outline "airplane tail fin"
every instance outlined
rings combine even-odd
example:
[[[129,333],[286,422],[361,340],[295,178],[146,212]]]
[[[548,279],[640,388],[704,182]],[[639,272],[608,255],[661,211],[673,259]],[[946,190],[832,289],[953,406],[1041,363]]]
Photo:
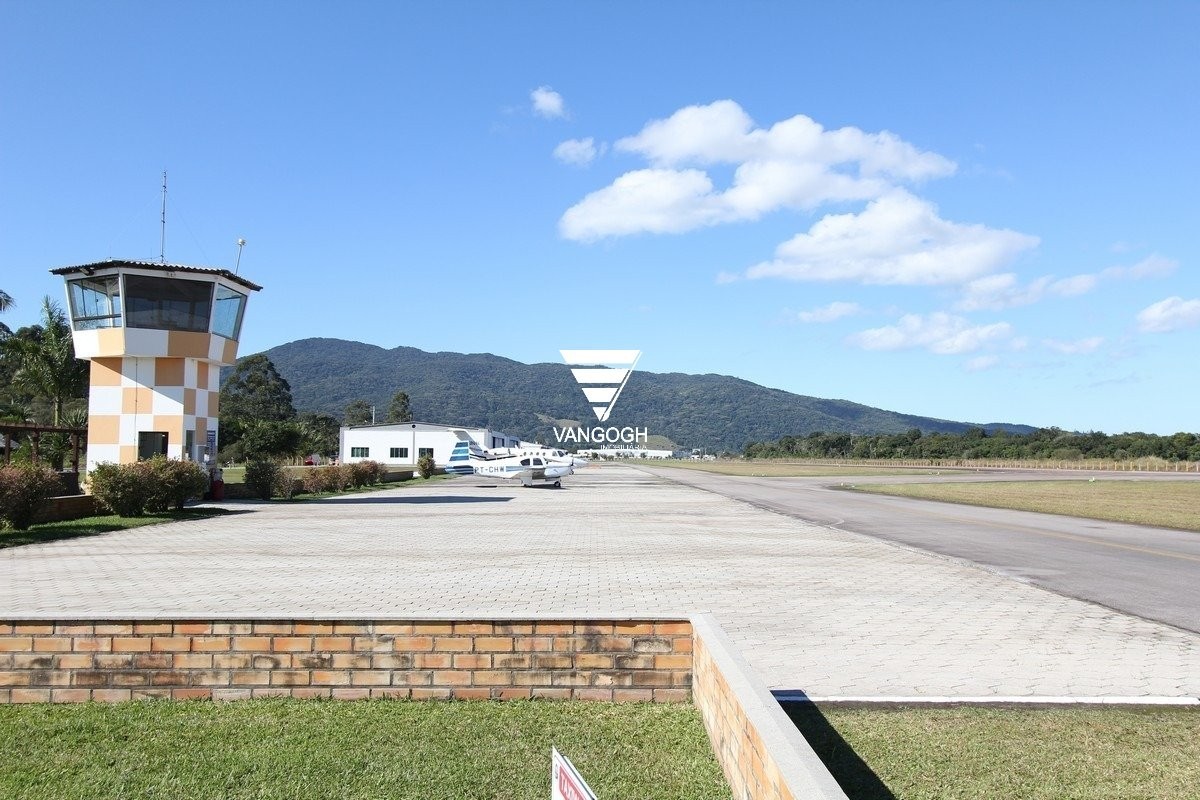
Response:
[[[454,430],[457,440],[445,469],[448,474],[473,474],[475,470],[471,463],[471,459],[485,460],[489,457],[470,437],[464,430]]]

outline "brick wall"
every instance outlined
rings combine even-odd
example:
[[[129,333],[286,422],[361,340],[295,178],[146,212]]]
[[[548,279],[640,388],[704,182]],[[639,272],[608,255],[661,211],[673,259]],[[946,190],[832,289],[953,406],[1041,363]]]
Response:
[[[114,701],[147,698],[238,699],[276,695],[341,698],[482,699],[543,698],[585,700],[688,702],[692,677],[692,627],[688,621],[595,620],[465,621],[431,620],[399,621],[77,620],[0,620],[0,703]]]
[[[694,647],[693,672],[693,701],[701,713],[713,749],[736,800],[846,800],[846,795],[767,689],[749,668],[711,616],[699,615],[692,618]]]

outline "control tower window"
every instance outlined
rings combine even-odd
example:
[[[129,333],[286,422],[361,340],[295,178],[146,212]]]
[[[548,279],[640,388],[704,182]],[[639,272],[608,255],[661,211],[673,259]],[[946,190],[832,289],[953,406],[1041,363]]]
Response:
[[[124,279],[125,285],[126,327],[181,331],[208,332],[212,300],[212,283],[173,278],[165,278],[127,274]]]
[[[212,332],[229,339],[238,339],[246,300],[246,296],[222,285],[218,284],[215,291],[215,300],[213,314]]]
[[[87,330],[100,328],[121,327],[121,301],[118,276],[111,275],[99,277],[90,277],[68,282],[73,329],[78,330]]]

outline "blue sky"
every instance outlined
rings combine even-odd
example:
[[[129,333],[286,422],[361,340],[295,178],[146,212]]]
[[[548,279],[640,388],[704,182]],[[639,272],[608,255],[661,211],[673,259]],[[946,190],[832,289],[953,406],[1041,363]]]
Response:
[[[2,319],[12,328],[35,321],[41,296],[63,297],[50,268],[110,258],[158,258],[161,172],[169,171],[167,260],[231,268],[243,236],[242,274],[265,286],[248,308],[242,355],[313,335],[553,363],[562,348],[641,348],[640,370],[729,374],[790,391],[956,420],[1013,422],[1107,432],[1200,430],[1199,147],[1200,3],[345,3],[73,3],[0,1],[0,286],[18,302]]]

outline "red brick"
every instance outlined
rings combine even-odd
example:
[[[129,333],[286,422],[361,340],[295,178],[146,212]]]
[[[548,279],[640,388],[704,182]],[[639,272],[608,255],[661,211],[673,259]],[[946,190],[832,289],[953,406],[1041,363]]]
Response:
[[[51,694],[50,701],[57,703],[78,703],[87,702],[90,698],[90,690],[86,689],[64,689],[60,688],[51,690]]]
[[[95,702],[122,702],[132,700],[132,694],[131,690],[127,688],[122,689],[96,689],[92,690],[92,700]]]
[[[94,633],[94,624],[88,623],[65,622],[55,624],[54,632],[59,635],[84,636],[92,636]]]
[[[33,673],[28,671],[4,671],[0,673],[0,686],[6,687],[21,686],[29,686],[31,682],[31,677]]]
[[[219,669],[243,669],[250,668],[252,664],[252,655],[248,653],[219,653],[213,655],[213,667]]]
[[[614,665],[616,669],[629,670],[642,670],[654,668],[656,655],[648,654],[639,654],[635,655],[617,655],[614,660]]]
[[[392,647],[395,651],[416,652],[428,652],[434,650],[434,637],[425,635],[423,636],[398,636],[394,638]]]
[[[159,635],[170,634],[172,631],[172,624],[168,622],[147,622],[135,622],[133,626],[133,633],[139,635],[151,634],[152,635]]]
[[[149,637],[121,637],[112,639],[112,652],[150,652],[152,639]]]
[[[504,687],[499,689],[498,695],[499,699],[503,700],[526,699],[532,696],[530,688]],[[496,696],[497,692],[492,695]],[[533,691],[537,691],[535,688]]]
[[[364,688],[332,688],[331,693],[332,699],[349,700],[361,700],[369,698],[371,690]]]
[[[614,660],[612,655],[602,654],[577,654],[574,658],[574,666],[579,669],[612,669]]]
[[[613,623],[609,622],[602,623],[594,622],[589,622],[576,625],[576,633],[583,634],[611,635],[614,631]]]
[[[148,677],[150,673],[135,671],[115,671],[111,673],[111,685],[114,687],[126,687],[143,686],[149,683]]]
[[[109,682],[111,673],[109,671],[95,670],[81,670],[73,672],[72,682],[75,687],[100,687],[107,686]]]
[[[175,700],[200,699],[211,699],[213,689],[207,687],[203,688],[193,687],[195,688],[177,688],[171,690],[171,698]]]
[[[329,653],[297,653],[290,656],[290,666],[294,669],[327,669],[333,666],[333,654]]]
[[[248,622],[213,622],[211,626],[211,635],[247,635],[252,633],[253,629],[253,624]]]
[[[212,699],[215,701],[225,701],[246,700],[251,698],[252,694],[251,690],[247,689],[214,688],[212,692]]]
[[[276,652],[309,652],[312,648],[312,640],[308,637],[277,637],[273,639],[273,650]]]
[[[171,698],[171,689],[166,687],[160,688],[135,687],[131,689],[131,700],[158,700]]]
[[[410,690],[406,687],[376,687],[369,689],[369,696],[373,699],[379,698],[396,699],[408,699],[410,695]]]
[[[608,702],[613,700],[613,690],[609,689],[590,687],[580,687],[573,692],[573,699],[583,701],[601,701]]]
[[[189,683],[189,673],[166,670],[167,671],[154,671],[150,673],[150,684],[156,686],[187,686]]]
[[[559,669],[570,669],[573,663],[572,658],[570,655],[534,653],[532,657],[532,666],[536,669],[550,670]]]
[[[394,685],[426,686],[432,684],[432,671],[428,670],[408,670],[410,671],[396,672],[392,674],[392,681]]]
[[[190,637],[153,637],[151,645],[151,652],[187,652],[190,648],[191,641]]]
[[[235,686],[264,686],[269,684],[270,676],[270,671],[254,670],[236,670],[231,673],[231,683]]]
[[[269,652],[271,645],[271,641],[269,637],[255,636],[249,637],[243,636],[233,638],[233,651],[242,651]]]
[[[66,637],[36,637],[33,641],[33,652],[69,652],[71,649],[71,639]]]
[[[331,686],[345,686],[350,684],[350,672],[345,670],[314,670],[311,675],[311,682],[314,685]]]
[[[263,687],[261,688],[252,688],[251,693],[253,698],[290,697],[293,689],[285,687],[273,687],[269,688]]]
[[[297,635],[320,635],[325,636],[332,635],[334,631],[334,624],[331,622],[301,622],[297,621],[294,626],[294,633]]]
[[[574,672],[557,672],[551,674],[550,684],[554,686],[585,686],[589,684],[589,679],[587,675]],[[518,683],[520,681],[513,681]]]
[[[211,634],[211,623],[207,622],[178,622],[173,624],[172,632],[176,635],[185,635],[190,636],[207,635]]]
[[[328,687],[313,687],[296,687],[291,690],[291,696],[300,699],[311,699],[330,698],[332,695],[332,690]]]
[[[367,669],[371,667],[371,655],[366,653],[353,654],[343,653],[333,653],[332,667],[336,669]]]
[[[404,622],[379,622],[374,625],[374,632],[378,635],[411,635],[413,631],[412,623]]]
[[[492,658],[494,668],[515,669],[528,669],[532,667],[533,657],[529,655],[505,654],[495,654]]]
[[[108,637],[92,637],[77,637],[73,639],[72,649],[76,652],[110,652],[112,645],[112,639]]]
[[[574,632],[574,623],[568,622],[539,622],[535,622],[535,630],[537,634],[569,634]]]
[[[134,631],[134,627],[132,623],[98,623],[94,625],[94,631],[95,635],[115,636],[127,636],[132,635]]]
[[[534,631],[534,624],[530,622],[496,622],[494,625],[494,631],[498,634],[523,635],[531,635]]]
[[[230,638],[225,636],[194,636],[191,641],[191,650],[194,652],[203,652],[226,651],[230,651]]]
[[[455,687],[452,692],[453,698],[457,700],[487,700],[491,698],[491,689],[487,687]]]
[[[670,687],[673,683],[671,674],[662,672],[646,670],[632,671],[633,685],[640,687]]]
[[[295,625],[291,622],[253,622],[253,632],[257,635],[265,634],[286,635],[292,635]]]
[[[231,672],[226,670],[201,670],[191,674],[191,683],[195,686],[228,686],[230,682]]]
[[[173,664],[176,669],[210,669],[212,666],[213,656],[209,654],[185,653],[179,653],[174,656],[174,660]]]
[[[159,653],[153,654],[144,653],[122,655],[116,654],[109,656],[95,656],[96,668],[119,668],[123,666],[128,666],[140,669],[171,669],[174,664],[174,654]],[[122,660],[126,661],[126,664],[118,664]]]
[[[353,650],[361,652],[391,652],[394,648],[393,641],[412,637],[373,636],[370,636],[359,636],[354,638],[353,645]],[[406,647],[398,647],[399,650],[410,649]],[[432,643],[430,640],[429,647],[424,649],[431,649]]]
[[[464,670],[435,670],[433,673],[433,685],[438,686],[466,686],[471,685],[472,672]]]
[[[508,671],[498,670],[477,670],[472,675],[472,684],[479,686],[489,686],[512,685],[512,673]]]
[[[653,692],[655,702],[676,703],[686,703],[691,701],[691,692],[686,689],[662,688],[655,688]]]
[[[46,703],[51,701],[51,689],[45,689],[14,688],[10,690],[10,702],[14,704],[31,703]]]
[[[448,653],[416,653],[413,658],[413,667],[419,669],[446,669],[451,667],[453,656]]]
[[[356,622],[334,622],[334,633],[338,635],[362,635],[369,634],[371,626]]]
[[[655,623],[655,633],[662,635],[692,635],[692,628],[690,622],[680,621],[675,622],[661,622]]]
[[[472,649],[473,641],[470,637],[438,637],[434,638],[434,651],[457,652],[468,652]]]
[[[32,651],[32,644],[33,640],[31,636],[0,636],[0,652],[25,652]]]
[[[453,632],[453,626],[451,622],[429,621],[417,621],[412,624],[414,635],[430,635],[449,634]]]
[[[277,670],[270,673],[270,686],[306,686],[310,684],[310,675],[307,671],[285,670]]]
[[[689,637],[677,637],[672,640],[672,648],[675,653],[693,653],[693,639]]]
[[[647,621],[618,621],[614,623],[614,632],[619,635],[624,636],[629,636],[637,634],[650,634],[654,632],[654,623]]]
[[[387,671],[369,670],[361,670],[351,672],[351,686],[385,686],[391,684],[391,673]]]
[[[452,689],[448,687],[413,687],[410,696],[412,700],[424,700],[451,699],[452,693]]]
[[[414,665],[414,655],[407,653],[386,653],[384,654],[376,654],[371,657],[371,667],[377,669],[411,669]]]
[[[61,669],[89,669],[93,667],[93,658],[92,654],[82,653],[80,654],[66,654],[58,656],[57,660],[58,662],[57,666]]]
[[[692,665],[692,655],[657,655],[653,656],[654,664],[655,669],[669,670],[678,669],[689,669]]]
[[[482,636],[475,639],[475,650],[478,652],[513,652],[513,641],[512,637]]]
[[[492,658],[494,657],[489,654],[459,654],[453,656],[452,664],[455,669],[485,669],[492,667]]]
[[[518,671],[513,674],[513,681],[514,685],[523,686],[551,686],[555,673],[547,671],[533,670],[531,671]]]
[[[347,652],[352,650],[353,639],[349,636],[316,636],[313,641],[313,650],[317,652]]]
[[[518,652],[551,651],[553,644],[553,638],[549,636],[522,636],[514,640],[514,651]]]
[[[453,625],[453,630],[456,635],[467,634],[491,634],[494,630],[492,622],[455,622]]]
[[[614,688],[613,693],[613,700],[616,702],[651,702],[653,699],[653,690],[649,689]]]
[[[569,688],[554,688],[542,686],[531,687],[531,693],[532,697],[536,698],[556,700],[569,700],[573,691]],[[503,692],[508,690],[502,690],[500,694],[503,698]]]
[[[285,662],[290,665],[290,656],[282,656],[259,654],[253,655],[251,665],[253,669],[268,670],[279,669],[284,667]]]
[[[13,633],[17,635],[39,635],[52,634],[54,630],[54,625],[50,623],[27,621],[18,621],[13,624]]]

